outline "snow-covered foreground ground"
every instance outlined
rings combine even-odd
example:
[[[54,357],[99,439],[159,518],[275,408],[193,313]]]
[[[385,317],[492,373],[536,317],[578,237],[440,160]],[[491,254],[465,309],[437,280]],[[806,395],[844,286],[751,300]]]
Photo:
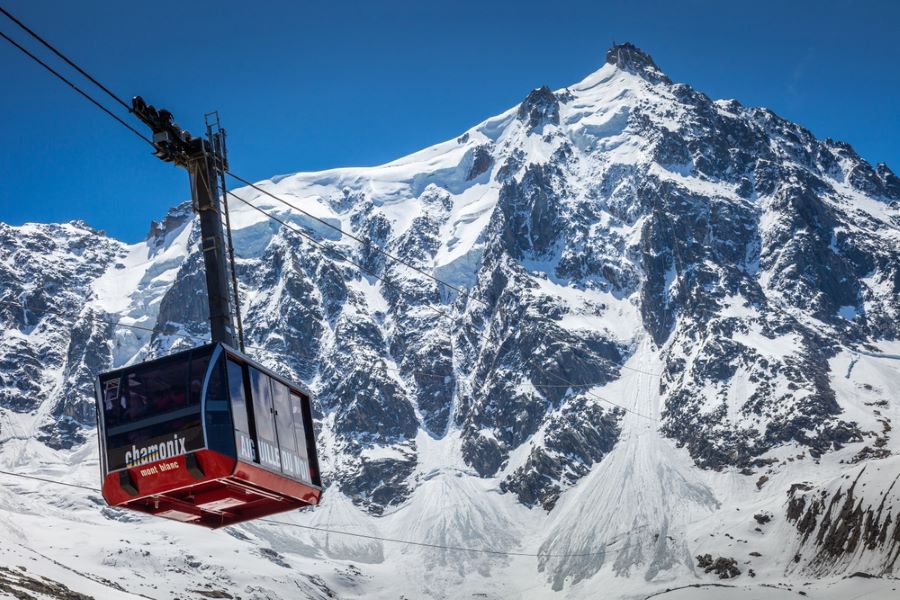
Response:
[[[840,451],[815,463],[808,459],[783,463],[760,488],[753,478],[730,472],[703,471],[695,467],[685,452],[658,434],[654,425],[661,406],[652,374],[660,364],[646,343],[634,354],[622,379],[592,392],[629,410],[622,422],[623,436],[613,451],[564,496],[549,515],[539,508],[529,510],[498,490],[498,480],[475,477],[459,458],[458,437],[452,431],[442,439],[420,438],[420,485],[408,503],[377,519],[357,509],[339,490],[331,489],[317,510],[272,517],[283,524],[252,523],[215,531],[106,509],[98,493],[0,474],[0,563],[12,571],[2,571],[0,587],[7,595],[23,577],[46,578],[96,598],[205,598],[223,592],[244,598],[419,598],[645,598],[795,598],[894,598],[897,579],[846,578],[856,570],[849,562],[845,572],[820,578],[784,568],[798,550],[797,530],[785,520],[786,490],[797,481],[821,486],[851,470]],[[55,452],[28,438],[30,423],[20,416],[3,414],[19,437],[5,437],[0,454],[2,469],[80,485],[95,486],[99,478],[94,441],[71,453]],[[854,371],[887,385],[899,382],[896,360],[856,354],[852,373],[835,369],[835,376],[852,384]],[[736,558],[742,576],[721,581],[697,568],[695,556],[706,553]],[[900,474],[900,459],[869,462],[869,472],[884,466],[883,478]],[[507,555],[432,548],[373,538],[516,553]],[[768,512],[773,520],[760,527],[752,515]],[[53,597],[52,592],[31,591],[34,598]],[[898,418],[897,408],[889,408],[886,416]],[[372,538],[353,537],[333,532],[348,532]]]

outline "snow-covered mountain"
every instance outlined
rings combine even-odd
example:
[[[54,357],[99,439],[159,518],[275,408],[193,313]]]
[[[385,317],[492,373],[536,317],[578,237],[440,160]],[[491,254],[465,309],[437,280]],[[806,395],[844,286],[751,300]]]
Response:
[[[97,494],[0,474],[1,593],[47,578],[93,597],[444,598],[646,597],[687,597],[681,586],[725,584],[716,597],[748,598],[764,583],[767,595],[840,597],[850,589],[888,595],[900,570],[900,443],[890,433],[900,411],[900,181],[886,165],[868,165],[845,143],[822,139],[766,110],[717,100],[669,79],[639,48],[613,45],[601,69],[563,90],[535,89],[519,105],[441,144],[381,166],[288,175],[258,184],[288,204],[246,187],[234,193],[310,236],[306,239],[240,202],[230,203],[250,354],[311,387],[318,405],[318,439],[328,488],[321,508],[278,518],[294,525],[248,524],[215,532],[109,510]],[[92,377],[98,371],[186,347],[208,335],[196,221],[185,203],[152,226],[145,242],[127,246],[81,223],[0,228],[0,469],[81,484],[98,483]],[[457,549],[414,546],[375,538],[401,539]],[[33,591],[35,597],[64,597],[61,592]],[[513,554],[484,554],[458,548],[497,550]],[[879,578],[844,579],[860,571]]]

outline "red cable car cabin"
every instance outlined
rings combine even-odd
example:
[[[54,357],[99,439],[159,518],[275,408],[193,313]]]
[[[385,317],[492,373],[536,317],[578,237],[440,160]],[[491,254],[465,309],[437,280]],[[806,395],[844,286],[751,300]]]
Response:
[[[100,374],[96,386],[103,496],[110,505],[214,528],[319,503],[321,487],[309,396],[289,382],[223,344],[213,343],[152,361]]]

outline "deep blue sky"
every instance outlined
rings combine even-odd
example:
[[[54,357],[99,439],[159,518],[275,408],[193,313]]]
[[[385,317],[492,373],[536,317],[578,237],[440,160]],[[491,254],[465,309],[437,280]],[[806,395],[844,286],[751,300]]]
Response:
[[[422,1],[200,1],[0,0],[6,7],[125,98],[140,93],[151,103],[171,109],[182,126],[199,134],[204,112],[218,108],[227,129],[232,170],[249,178],[262,179],[277,174],[342,166],[379,164],[459,134],[472,125],[519,102],[531,88],[546,84],[555,89],[572,83],[601,66],[610,41],[630,41],[647,51],[673,80],[687,82],[715,98],[736,98],[746,105],[763,105],[811,129],[816,135],[849,141],[869,162],[884,162],[900,172],[900,3],[891,1],[619,2],[548,0],[426,2]],[[190,194],[185,173],[152,157],[141,142],[0,39],[0,222],[83,220],[129,242],[144,238],[150,222]],[[0,30],[26,39],[1,16]]]

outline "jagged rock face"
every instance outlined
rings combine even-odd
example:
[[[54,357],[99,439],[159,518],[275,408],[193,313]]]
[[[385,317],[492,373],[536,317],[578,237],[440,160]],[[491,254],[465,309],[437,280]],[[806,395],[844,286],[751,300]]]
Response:
[[[662,289],[667,267],[674,270],[675,309],[705,322],[698,329],[690,321],[674,335],[672,354],[666,369],[668,393],[666,432],[688,446],[698,463],[711,466],[749,465],[769,448],[793,440],[803,441],[815,455],[863,438],[857,426],[839,419],[841,411],[828,384],[828,364],[834,339],[847,343],[897,335],[896,315],[898,306],[893,280],[900,256],[889,242],[884,227],[896,227],[895,193],[845,145],[816,141],[810,133],[764,110],[740,108],[736,103],[723,104],[717,117],[707,114],[715,105],[707,100],[690,128],[701,133],[696,148],[705,149],[702,155],[692,150],[692,135],[678,157],[690,156],[696,172],[731,183],[734,199],[687,196],[686,190],[665,185],[650,201],[668,216],[654,220],[648,263],[652,266],[644,294],[655,293],[661,301],[643,304],[658,343],[669,336],[674,312]],[[735,337],[754,336],[756,331],[768,340],[780,340],[787,353],[764,356]],[[728,397],[735,376],[746,376],[754,389],[738,407]],[[874,213],[852,204],[856,193],[871,193],[877,198]],[[726,150],[707,136],[712,131],[739,148]],[[711,410],[701,411],[703,393],[709,401]],[[815,325],[799,315],[817,319]]]
[[[529,132],[539,129],[545,124],[559,125],[559,100],[548,87],[544,86],[531,91],[519,107],[516,115],[520,120],[524,121]]]
[[[538,504],[546,510],[552,510],[561,492],[560,482],[571,485],[587,474],[593,464],[600,461],[613,448],[620,432],[618,421],[625,412],[620,409],[607,411],[595,404],[591,404],[588,398],[581,397],[566,404],[563,409],[549,419],[542,433],[542,443],[533,448],[524,464],[502,481],[501,490],[514,492],[522,503],[529,506]]]
[[[558,169],[553,166],[533,165],[526,168],[521,181],[509,181],[500,189],[498,205],[502,212],[503,222],[496,227],[502,234],[505,250],[516,259],[528,256],[546,256],[557,241],[565,224],[558,211],[562,206],[555,200],[565,193],[564,180]]]
[[[792,485],[789,491],[785,516],[800,535],[795,561],[803,571],[818,576],[844,571],[855,564],[863,564],[870,569],[875,561],[875,574],[890,574],[894,571],[900,552],[900,524],[896,510],[900,486],[900,473],[896,470],[897,460],[891,459],[862,467],[821,488],[802,483]]]
[[[114,324],[101,321],[104,317],[89,306],[91,284],[123,256],[123,245],[78,221],[63,225],[27,225],[13,228],[0,223],[0,320],[5,325],[0,333],[0,408],[20,413],[40,415],[36,437],[53,448],[67,448],[84,441],[94,421],[93,380],[96,370],[108,366],[111,359],[108,341]],[[31,432],[7,431],[8,436],[19,437]]]
[[[545,423],[558,426],[558,422],[546,421],[561,406],[566,414],[571,411],[570,404],[575,403],[574,393],[613,379],[625,352],[618,344],[596,334],[576,335],[553,323],[566,312],[561,302],[543,296],[519,265],[500,249],[489,252],[484,265],[497,261],[490,277],[478,292],[478,298],[484,298],[473,311],[463,350],[474,370],[474,381],[487,382],[470,391],[459,408],[457,421],[466,433],[462,452],[469,464],[483,476],[491,476],[504,466],[511,450],[522,445]],[[591,406],[591,428],[598,428],[605,414],[602,408]],[[536,463],[518,470],[518,477],[526,476],[526,471],[538,477],[541,470]],[[601,435],[608,440],[616,438],[614,428],[607,427]],[[546,448],[551,452],[561,450],[558,446]],[[604,452],[602,446],[593,452]]]
[[[710,99],[687,85],[672,83],[645,52],[625,43],[609,50],[604,68],[560,92],[537,87],[520,105],[471,129],[460,137],[381,167],[299,174],[263,184],[302,210],[292,210],[250,189],[238,190],[243,198],[276,213],[308,237],[298,235],[233,202],[238,273],[249,353],[314,391],[326,479],[374,515],[405,502],[418,487],[422,471],[433,467],[420,454],[423,441],[459,436],[460,460],[524,504],[552,510],[559,498],[617,446],[623,414],[593,391],[621,379],[626,363],[644,341],[664,358],[658,385],[664,404],[658,427],[704,468],[753,470],[767,462],[766,452],[793,443],[817,458],[867,435],[846,413],[831,384],[829,360],[840,350],[900,336],[900,181],[885,164],[872,168],[846,144],[824,140],[768,111]],[[4,298],[57,307],[69,317],[58,319],[0,307],[7,329],[0,358],[0,405],[14,411],[34,411],[42,391],[55,390],[43,436],[55,446],[78,442],[91,422],[91,372],[195,343],[208,332],[197,232],[186,204],[152,227],[147,241],[129,248],[73,225],[52,230],[4,228],[1,241]],[[83,321],[83,311],[153,329],[154,333]],[[322,222],[350,231],[356,240]]]
[[[606,62],[615,66],[620,69],[639,74],[644,77],[652,81],[669,83],[670,81],[659,69],[651,57],[632,44],[627,42],[622,44],[614,44],[608,51],[606,55]]]
[[[737,566],[737,562],[734,558],[718,557],[714,560],[710,554],[704,554],[696,557],[698,567],[704,570],[705,573],[714,573],[721,579],[728,579],[736,577],[740,575],[741,571]]]

